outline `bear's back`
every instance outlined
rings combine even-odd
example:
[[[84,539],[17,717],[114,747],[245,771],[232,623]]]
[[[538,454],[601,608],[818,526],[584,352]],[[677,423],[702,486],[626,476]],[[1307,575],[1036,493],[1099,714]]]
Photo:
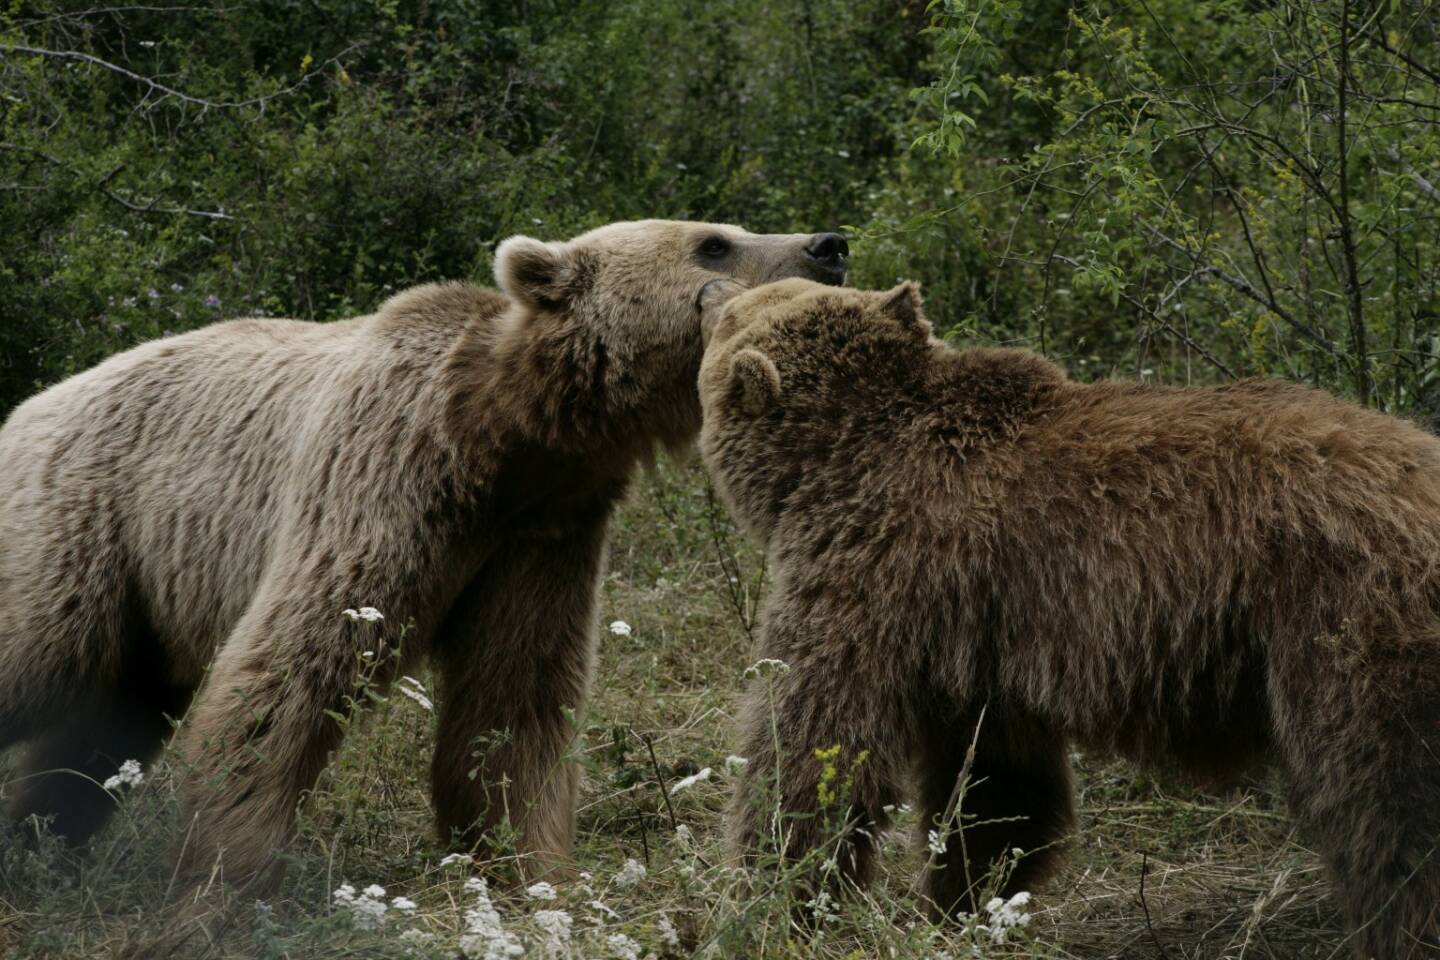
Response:
[[[78,467],[94,457],[111,464],[126,458],[142,464],[162,446],[178,445],[196,453],[227,426],[246,429],[251,438],[282,439],[281,423],[293,429],[299,412],[328,398],[393,369],[419,375],[440,365],[470,323],[489,326],[509,303],[500,293],[468,284],[427,284],[396,293],[372,315],[328,323],[280,319],[236,319],[139,345],[53,386],[19,405],[0,428],[0,480],[18,480],[46,463],[51,471],[66,460]],[[277,418],[268,434],[255,430]]]
[[[1271,488],[1276,495],[1331,501],[1351,492],[1357,508],[1374,507],[1377,493],[1436,502],[1440,495],[1440,439],[1401,419],[1361,407],[1320,390],[1274,379],[1250,379],[1213,387],[1167,387],[1133,383],[1069,384],[1057,394],[1049,416],[1028,438],[1031,453],[1040,453],[1067,477],[1118,491],[1139,480],[1152,489],[1158,476],[1173,476],[1178,489],[1231,488],[1237,498]]]
[[[140,345],[44,391],[17,408],[0,431],[0,575],[43,566],[55,552],[82,543],[95,554],[108,545],[124,556],[156,628],[166,635],[194,637],[196,669],[202,669],[211,644],[237,620],[283,535],[302,513],[384,492],[398,465],[407,466],[406,489],[419,482],[411,454],[437,445],[416,435],[434,431],[441,405],[426,391],[470,320],[493,320],[505,301],[496,294],[456,286],[405,291],[370,316],[329,323],[268,319],[233,320]]]

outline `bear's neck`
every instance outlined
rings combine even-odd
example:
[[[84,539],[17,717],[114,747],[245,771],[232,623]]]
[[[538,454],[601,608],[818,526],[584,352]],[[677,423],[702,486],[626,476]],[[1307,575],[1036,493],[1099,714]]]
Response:
[[[681,445],[698,429],[698,398],[694,398],[694,377],[680,378],[669,391],[636,390],[634,380],[615,368],[610,350],[601,338],[581,323],[534,323],[514,309],[493,320],[477,320],[468,326],[445,364],[449,431],[468,458],[491,464],[507,449],[548,450],[572,463],[586,463],[597,475],[625,476],[637,462],[652,455],[656,444]]]

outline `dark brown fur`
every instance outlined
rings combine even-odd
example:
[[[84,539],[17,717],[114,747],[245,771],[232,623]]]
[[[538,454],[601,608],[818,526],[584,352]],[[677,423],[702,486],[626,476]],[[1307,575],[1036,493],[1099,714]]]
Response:
[[[733,810],[734,840],[753,851],[771,832],[757,798],[778,766],[791,857],[823,841],[816,809],[821,749],[839,745],[838,771],[855,764],[852,852],[839,863],[857,883],[869,877],[876,833],[908,775],[916,777],[924,830],[939,827],[973,737],[977,748],[961,813],[965,844],[956,833],[925,882],[936,913],[969,910],[988,870],[1021,848],[1001,891],[1010,894],[1045,880],[1074,821],[1066,742],[1214,777],[1269,759],[1285,773],[1294,814],[1331,869],[1357,958],[1421,957],[1440,947],[1440,439],[1401,421],[1290,383],[1250,380],[1213,388],[1173,388],[1132,383],[1073,384],[1047,360],[1019,350],[952,349],[931,337],[912,286],[885,293],[825,290],[787,280],[706,308],[712,334],[701,371],[702,451],[735,515],[767,545],[777,577],[766,610],[762,655],[790,664],[771,689],[762,683],[747,707],[742,751],[750,761]]]
[[[372,316],[326,325],[277,320],[241,320],[142,345],[52,388],[19,407],[0,431],[0,748],[28,741],[8,809],[13,818],[52,814],[54,830],[80,842],[102,823],[114,800],[70,770],[103,782],[124,759],[150,760],[179,716],[185,835],[177,842],[184,876],[245,880],[265,872],[292,827],[295,808],[337,746],[366,663],[380,690],[418,659],[432,660],[441,679],[432,790],[441,840],[475,846],[505,817],[519,832],[519,852],[540,871],[566,858],[579,770],[563,756],[573,735],[565,710],[582,708],[594,666],[594,600],[603,565],[607,521],[635,465],[659,443],[685,442],[699,426],[695,379],[702,350],[697,293],[716,277],[843,276],[843,263],[819,263],[806,235],[756,235],[725,225],[651,221],[610,225],[563,244],[513,237],[497,249],[497,274],[506,295],[462,284],[420,287],[397,295]],[[383,625],[350,622],[343,608],[379,607]],[[702,255],[701,245],[719,236],[729,244],[722,256]]]

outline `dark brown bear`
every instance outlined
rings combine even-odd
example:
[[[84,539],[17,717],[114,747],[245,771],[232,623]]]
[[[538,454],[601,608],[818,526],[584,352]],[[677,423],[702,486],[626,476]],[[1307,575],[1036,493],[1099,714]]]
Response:
[[[542,870],[568,857],[579,768],[565,757],[574,732],[565,712],[583,707],[595,661],[595,591],[603,569],[607,522],[636,464],[660,444],[686,443],[700,425],[695,383],[702,350],[698,293],[716,277],[759,281],[795,274],[841,282],[846,248],[838,235],[756,235],[726,224],[645,221],[607,225],[565,243],[511,237],[496,250],[497,292],[463,284],[422,286],[396,295],[371,316],[330,324],[244,319],[145,344],[55,386],[19,407],[0,431],[0,747],[27,743],[9,803],[10,816],[51,815],[55,831],[81,841],[115,806],[96,783],[129,759],[149,760],[183,714],[178,743],[185,811],[182,873],[242,880],[264,873],[293,826],[295,808],[336,748],[365,663],[380,687],[424,658],[441,674],[433,794],[441,840],[472,846],[508,817],[526,869]],[[385,620],[353,623],[342,610],[376,606]]]
[[[765,844],[776,826],[762,798],[777,769],[786,856],[797,857],[827,839],[821,787],[827,765],[837,772],[830,789],[852,776],[849,845],[838,866],[856,884],[870,877],[878,827],[913,772],[924,830],[950,837],[926,883],[934,912],[971,911],[988,872],[1018,848],[1000,892],[1027,890],[1050,874],[1073,819],[1067,742],[1212,776],[1271,760],[1285,773],[1294,813],[1332,870],[1357,958],[1426,957],[1440,946],[1440,440],[1404,422],[1289,383],[1251,380],[1212,388],[1070,383],[1055,365],[1024,350],[954,349],[933,339],[913,285],[882,293],[835,291],[790,279],[725,300],[725,290],[709,290],[701,385],[703,454],[734,514],[767,546],[777,576],[767,607],[761,656],[785,661],[790,670],[763,684],[747,706],[742,752],[750,759],[733,810],[733,836],[744,852]],[[957,821],[944,822],[972,741],[977,745]]]

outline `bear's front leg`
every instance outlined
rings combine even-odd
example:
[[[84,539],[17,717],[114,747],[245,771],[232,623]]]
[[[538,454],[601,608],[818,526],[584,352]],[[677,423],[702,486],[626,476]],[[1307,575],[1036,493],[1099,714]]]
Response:
[[[432,791],[441,842],[492,856],[504,852],[508,825],[523,876],[539,876],[566,864],[572,846],[579,766],[566,756],[576,736],[573,721],[583,711],[594,669],[597,638],[594,605],[603,568],[605,530],[602,522],[561,539],[517,539],[500,548],[462,598],[437,637],[437,660],[442,674],[438,739],[432,765]]]
[[[296,590],[299,579],[278,572],[268,577],[220,652],[178,738],[184,817],[177,853],[179,871],[192,885],[214,878],[237,884],[265,878],[275,865],[277,852],[292,834],[297,805],[316,780],[342,736],[341,716],[350,715],[362,679],[383,691],[399,665],[385,639],[399,633],[382,622],[353,621],[342,615],[335,590]],[[391,593],[374,590],[364,595],[379,607]]]
[[[767,658],[761,661],[742,718],[741,753],[747,760],[729,813],[732,846],[752,865],[767,853],[790,865],[809,860],[803,893],[866,886],[871,880],[880,833],[888,822],[887,808],[895,802],[911,736],[903,719],[907,705],[901,691],[886,684],[887,671],[866,660],[879,651],[878,633],[867,629],[838,631],[819,637],[806,635],[827,618],[818,613],[774,617],[767,627]]]
[[[991,895],[1006,897],[1031,889],[1053,872],[1060,855],[1059,845],[1073,827],[1073,794],[1065,741],[1059,732],[1021,709],[993,703],[984,713],[960,722],[948,717],[918,724],[921,737],[917,775],[920,792],[920,840],[932,857],[924,880],[928,912],[935,921],[961,912],[972,913]],[[998,883],[991,873],[999,866],[1007,871]],[[967,755],[973,743],[976,752],[967,765]]]

